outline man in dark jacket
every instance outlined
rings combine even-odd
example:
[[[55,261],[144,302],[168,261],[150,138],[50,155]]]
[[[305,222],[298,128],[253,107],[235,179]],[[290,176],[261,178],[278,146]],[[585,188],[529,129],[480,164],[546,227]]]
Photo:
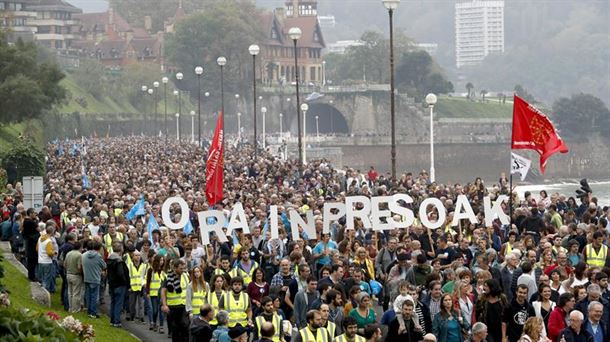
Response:
[[[559,336],[558,341],[572,342],[592,342],[594,341],[593,337],[583,326],[584,315],[581,311],[573,310],[570,314],[570,325],[561,332]]]
[[[128,288],[130,284],[129,270],[125,262],[122,257],[123,251],[123,246],[121,242],[117,241],[112,244],[113,253],[108,256],[107,265],[107,272],[109,291],[111,299],[110,312],[110,321],[113,327],[121,327],[121,313]]]
[[[414,303],[408,299],[403,302],[401,315],[398,315],[389,325],[388,335],[386,340],[391,341],[396,341],[417,342],[422,340],[423,338],[421,327],[415,325],[413,318]]]
[[[190,342],[209,342],[212,338],[213,334],[213,330],[210,325],[209,322],[214,318],[215,314],[214,309],[208,304],[203,304],[200,309],[200,316],[193,319],[190,326]]]
[[[529,317],[535,317],[535,312],[532,306],[527,302],[528,292],[528,288],[525,284],[520,284],[517,289],[516,295],[509,306],[505,308],[503,313],[502,332],[503,340],[506,340],[510,342],[517,342],[519,339],[525,323]]]

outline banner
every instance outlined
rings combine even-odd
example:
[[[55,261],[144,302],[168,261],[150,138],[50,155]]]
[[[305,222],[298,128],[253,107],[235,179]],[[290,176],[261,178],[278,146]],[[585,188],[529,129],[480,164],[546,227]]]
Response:
[[[205,191],[207,200],[210,206],[214,205],[223,199],[223,195],[224,175],[223,177],[224,165],[223,157],[224,149],[224,139],[223,118],[223,114],[221,111],[218,116],[213,138],[206,165],[206,187]]]
[[[513,115],[512,140],[511,145],[512,149],[530,149],[534,150],[540,154],[540,171],[544,173],[547,159],[556,152],[567,153],[569,150],[557,133],[555,128],[548,117],[516,95],[515,94],[514,99]]]
[[[521,177],[521,181],[524,181],[529,170],[531,166],[531,160],[528,159],[516,154],[511,152],[511,174],[519,173]]]

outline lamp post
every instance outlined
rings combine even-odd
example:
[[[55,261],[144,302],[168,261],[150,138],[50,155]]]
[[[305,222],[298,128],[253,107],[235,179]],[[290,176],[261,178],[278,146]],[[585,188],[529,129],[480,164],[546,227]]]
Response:
[[[146,106],[144,106],[144,111],[143,120],[144,120],[142,128],[142,133],[144,133],[147,119]],[[148,89],[149,88],[145,85],[142,85],[141,88],[142,91],[144,96],[144,100],[145,102],[145,97],[147,93]],[[144,104],[146,103],[144,102],[143,102]]]
[[[258,148],[257,139],[257,123],[256,118],[257,118],[256,85],[256,57],[260,51],[260,46],[253,44],[248,47],[249,52],[252,56],[253,64],[253,119],[253,128],[254,132],[253,138],[254,156],[255,162],[257,159],[257,146]]]
[[[154,100],[153,96],[152,98],[154,92],[153,88],[148,88],[148,91],[147,91],[150,96],[151,96],[151,100],[155,101]],[[147,133],[145,130],[145,134]]]
[[[434,93],[429,93],[425,98],[426,102],[430,108],[430,181],[435,183],[434,153],[434,144],[433,121],[433,108],[437,101],[437,97]]]
[[[176,113],[175,115],[176,119],[176,137],[179,142],[180,139],[180,120],[179,122],[180,117],[180,113]]]
[[[226,64],[226,58],[221,56],[217,58],[217,64],[218,64],[220,68],[221,84],[221,111],[224,116],[224,85],[223,68]]]
[[[263,127],[262,136],[262,145],[264,151],[266,147],[266,115],[267,109],[266,107],[262,107],[261,109],[262,117],[263,121],[262,122]]]
[[[319,116],[317,115],[315,116],[316,126],[316,139],[318,143],[320,139],[319,138]]]
[[[195,111],[191,110],[190,112],[191,118],[191,142],[194,142],[194,123]]]
[[[155,105],[154,113],[155,117],[154,122],[154,127],[153,125],[155,131],[158,125],[158,89],[160,85],[161,84],[157,81],[153,82],[153,87],[155,88],[154,95],[154,107]],[[153,130],[153,135],[156,134]]]
[[[174,90],[173,92],[174,96],[179,97],[179,93],[181,93],[177,90]],[[179,115],[176,116],[177,120],[179,120]],[[180,110],[179,110],[177,114],[179,114]],[[179,100],[178,103],[179,105]],[[179,137],[178,138],[179,140]]]
[[[166,145],[167,143],[168,130],[167,123],[167,84],[170,80],[166,77],[162,77],[162,81],[164,88],[164,124],[165,140]]]
[[[206,99],[205,100],[207,104],[208,101],[208,97],[209,99],[210,94],[209,92],[205,92],[204,95]],[[208,119],[204,120],[204,130],[208,131],[207,130],[207,120]]]
[[[237,113],[238,125],[238,143],[241,142],[241,117],[242,113],[240,112]]]
[[[298,127],[298,137],[299,155],[299,159],[303,165],[305,160],[302,148],[302,131],[300,114],[299,110],[300,106],[299,89],[299,79],[298,60],[298,56],[297,41],[302,37],[302,32],[300,28],[296,27],[289,28],[288,34],[290,39],[292,39],[294,48],[293,52],[294,54],[295,71],[296,91],[296,107]]]
[[[280,136],[284,135],[283,134],[283,113],[279,113],[279,126]]]
[[[391,97],[390,101],[391,121],[391,167],[392,177],[396,180],[396,152],[395,129],[395,111],[394,68],[393,45],[393,12],[397,7],[401,0],[382,0],[384,7],[388,10],[389,16],[390,38],[390,77]]]
[[[300,108],[303,113],[303,144],[305,145],[303,149],[302,157],[301,161],[302,165],[306,165],[306,142],[307,138],[306,127],[306,114],[308,110],[308,104],[306,103],[302,103],[304,104],[301,104]],[[299,149],[301,149],[302,148],[301,143],[301,139],[299,139]]]
[[[197,75],[198,81],[198,138],[197,142],[198,146],[201,146],[201,77],[203,73],[203,67],[199,66],[198,66],[196,67],[195,68],[195,74]]]
[[[180,90],[177,85],[178,97],[178,113],[182,114],[181,111],[181,94]],[[176,75],[177,82],[178,81],[179,81],[178,84],[183,78],[183,74],[180,72],[179,71]]]

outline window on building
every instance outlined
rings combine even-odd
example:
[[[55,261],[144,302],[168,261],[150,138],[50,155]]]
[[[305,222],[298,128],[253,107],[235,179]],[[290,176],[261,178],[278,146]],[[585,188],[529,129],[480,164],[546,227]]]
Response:
[[[278,33],[276,28],[274,27],[273,26],[271,33],[271,38],[273,39],[277,39],[278,37]]]
[[[51,26],[39,26],[37,32],[37,33],[42,34],[46,34],[51,32]]]
[[[312,81],[316,81],[316,68],[317,67],[313,66],[311,67],[310,68],[310,80]]]
[[[55,43],[55,48],[57,49],[61,49],[63,48],[63,44],[62,44],[63,42],[59,40],[56,40]]]
[[[5,3],[4,2],[0,2],[0,10],[5,10],[6,8],[5,7]]]
[[[320,37],[318,31],[315,31],[314,34],[314,40],[315,42],[319,42],[320,41]]]

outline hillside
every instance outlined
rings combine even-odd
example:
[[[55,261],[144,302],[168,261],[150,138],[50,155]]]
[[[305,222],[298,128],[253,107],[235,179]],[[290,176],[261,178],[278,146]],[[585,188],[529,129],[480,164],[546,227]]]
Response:
[[[440,97],[434,109],[435,116],[442,118],[505,118],[503,119],[511,118],[512,114],[512,102],[507,101],[505,104],[498,103],[496,98],[486,99],[486,102],[480,102],[480,98],[474,101],[465,98],[449,97]]]

